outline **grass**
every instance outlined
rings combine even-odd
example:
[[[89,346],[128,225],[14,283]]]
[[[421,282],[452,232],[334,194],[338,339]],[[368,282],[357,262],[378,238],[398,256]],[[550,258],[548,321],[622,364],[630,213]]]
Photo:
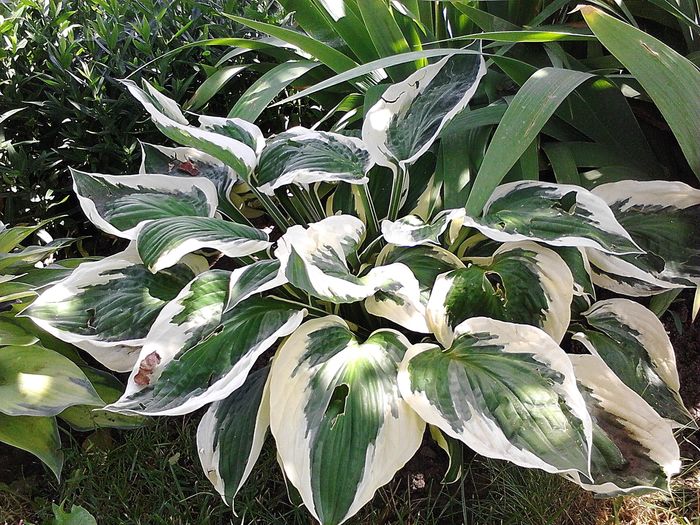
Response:
[[[66,462],[64,479],[59,483],[37,470],[29,468],[11,485],[0,485],[0,523],[16,524],[22,521],[39,524],[50,523],[51,502],[81,505],[93,513],[100,525],[266,525],[270,524],[309,525],[313,523],[304,509],[290,503],[273,447],[266,447],[252,475],[236,499],[236,517],[221,501],[201,472],[197,456],[194,436],[198,417],[153,419],[145,428],[129,432],[100,431],[89,435],[66,434]],[[352,525],[448,525],[456,524],[502,525],[700,525],[700,467],[691,464],[677,482],[672,496],[659,495],[611,500],[596,500],[564,479],[538,471],[522,469],[505,462],[470,457],[465,460],[465,473],[462,482],[447,486],[440,484],[441,457],[430,447],[423,447],[415,459],[400,472],[396,480],[380,490],[373,501],[348,523]]]

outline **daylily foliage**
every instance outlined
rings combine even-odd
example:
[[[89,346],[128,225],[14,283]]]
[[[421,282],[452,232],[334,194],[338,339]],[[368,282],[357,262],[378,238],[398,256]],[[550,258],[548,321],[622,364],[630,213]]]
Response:
[[[700,191],[680,183],[627,181],[597,186],[593,191],[577,185],[530,180],[500,184],[477,214],[460,207],[424,206],[425,198],[409,199],[411,171],[440,140],[440,132],[469,104],[487,70],[483,56],[474,49],[442,58],[390,86],[368,110],[359,136],[296,128],[266,139],[253,124],[234,118],[201,118],[193,125],[173,102],[149,86],[126,85],[167,136],[185,148],[148,147],[141,174],[121,177],[75,172],[75,187],[86,214],[99,229],[132,241],[127,251],[84,266],[42,295],[25,313],[42,327],[86,350],[111,369],[132,371],[125,394],[108,409],[129,414],[160,415],[188,413],[210,404],[196,435],[201,461],[208,477],[228,504],[251,473],[269,427],[287,480],[297,489],[310,513],[324,525],[338,525],[354,515],[417,452],[428,423],[483,455],[566,476],[583,487],[603,495],[668,488],[669,478],[679,470],[679,452],[671,429],[692,420],[680,401],[674,354],[660,321],[642,305],[623,298],[596,302],[594,285],[631,296],[696,285],[700,277],[696,244],[700,219]],[[269,215],[266,231],[252,226],[224,200],[239,181],[246,183]],[[385,177],[394,191],[370,191],[372,177]],[[159,157],[163,173],[151,173],[149,154]],[[185,162],[188,173],[174,173],[172,165]],[[670,247],[659,236],[683,238]]]

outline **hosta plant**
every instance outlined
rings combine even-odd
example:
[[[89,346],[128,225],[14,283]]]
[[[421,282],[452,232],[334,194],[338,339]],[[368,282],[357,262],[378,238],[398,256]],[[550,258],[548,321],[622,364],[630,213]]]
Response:
[[[37,225],[8,227],[0,223],[0,441],[28,451],[43,461],[56,476],[60,476],[63,463],[58,425],[58,419],[77,430],[86,431],[102,427],[134,427],[140,424],[142,418],[125,416],[101,410],[105,404],[117,400],[124,387],[113,375],[89,365],[78,353],[76,348],[40,330],[29,320],[18,316],[37,296],[42,290],[71,275],[74,269],[89,263],[87,259],[73,259],[55,260],[57,253],[73,243],[74,239],[49,239],[41,244],[30,244],[26,242],[46,225],[46,221]]]
[[[441,132],[455,115],[466,113],[488,70],[480,50],[473,47],[446,55],[390,86],[367,111],[361,128],[343,134],[296,128],[266,138],[254,124],[241,119],[188,115],[149,84],[124,83],[176,148],[145,148],[141,174],[119,176],[73,171],[74,189],[88,218],[105,232],[131,241],[125,251],[82,266],[43,294],[23,313],[48,332],[85,350],[109,368],[131,372],[124,396],[107,407],[114,412],[149,416],[186,414],[208,405],[197,432],[198,453],[205,473],[229,505],[252,470],[270,429],[284,474],[312,515],[323,525],[347,521],[415,454],[427,430],[450,452],[463,443],[480,454],[557,474],[603,496],[665,489],[681,465],[673,429],[693,422],[681,399],[673,349],[659,319],[635,298],[698,285],[700,191],[677,181],[619,181],[589,189],[548,179],[499,181],[482,203],[446,208],[429,182],[442,168],[434,156]],[[267,213],[268,222],[251,225],[230,200],[231,187],[241,179]],[[611,298],[596,300],[601,287]]]

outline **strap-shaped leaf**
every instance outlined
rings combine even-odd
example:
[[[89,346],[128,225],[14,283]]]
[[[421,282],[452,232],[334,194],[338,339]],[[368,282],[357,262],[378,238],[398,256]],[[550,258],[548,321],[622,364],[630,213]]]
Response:
[[[347,215],[336,215],[312,224],[307,228],[297,225],[290,228],[278,241],[278,247],[275,251],[275,256],[281,263],[285,275],[290,283],[312,295],[336,303],[347,303],[362,300],[372,295],[379,290],[389,290],[412,278],[410,270],[402,264],[397,264],[375,267],[362,277],[355,276],[348,267],[347,257],[356,252],[361,243],[365,233],[365,226],[360,219]]]
[[[557,342],[561,341],[569,325],[574,288],[572,273],[564,261],[552,250],[531,242],[505,243],[498,248],[492,257],[475,259],[465,268],[452,271],[438,277],[433,288],[427,308],[428,325],[444,347],[452,344],[456,327],[470,317],[485,316],[504,321],[527,324],[541,328]]]
[[[427,333],[431,331],[426,320],[426,309],[431,291],[438,275],[459,268],[463,268],[464,264],[452,253],[437,246],[398,247],[393,245],[387,245],[380,253],[377,258],[377,265],[400,263],[408,267],[413,275],[412,279],[402,280],[398,286],[386,291],[379,291],[365,300],[365,307],[370,314],[388,319],[403,327],[416,332]]]
[[[171,217],[150,222],[144,226],[138,234],[137,243],[139,254],[144,264],[154,273],[177,264],[186,254],[205,248],[215,249],[230,257],[238,257],[250,255],[268,248],[271,244],[266,233],[253,227],[235,223],[216,218],[198,217]]]
[[[424,423],[400,397],[396,381],[398,365],[409,343],[400,333],[388,330],[375,331],[364,343],[359,343],[343,320],[334,315],[306,322],[280,348],[272,366],[270,389],[271,427],[286,475],[300,493],[306,507],[322,525],[336,525],[345,521],[370,500],[377,489],[392,479],[396,471],[404,465],[418,449],[423,435]]]
[[[236,172],[231,168],[216,158],[196,149],[187,147],[169,147],[141,142],[141,149],[142,153],[139,174],[163,174],[182,177],[203,177],[211,181],[217,189],[219,201],[229,198],[232,188],[238,179]]]
[[[574,246],[592,248],[615,254],[644,253],[618,222],[610,209],[601,198],[578,186],[534,181],[519,181],[501,185],[493,193],[484,208],[483,216],[479,218],[465,217],[463,225],[475,228],[491,239],[501,242],[532,240],[556,246]]]
[[[566,476],[584,488],[608,496],[655,490],[669,490],[669,478],[680,471],[680,452],[670,424],[662,418],[636,393],[625,385],[600,358],[592,355],[570,355],[579,389],[585,400],[593,421],[593,445],[591,457],[591,480],[572,472]]]
[[[103,402],[81,369],[69,359],[60,354],[37,345],[29,346],[8,346],[0,349],[0,412],[14,416],[22,415],[35,416],[54,416],[67,407],[82,404],[102,406]]]
[[[128,239],[135,239],[140,229],[146,221],[170,217],[190,216],[213,217],[218,203],[216,189],[210,181],[201,177],[187,178],[156,174],[118,176],[90,173],[72,170],[74,191],[87,218],[99,228],[109,234]]]
[[[459,112],[466,107],[476,90],[481,79],[486,73],[485,62],[477,50],[474,54],[459,54],[445,57],[434,64],[421,68],[403,81],[390,86],[375,105],[370,108],[363,123],[362,137],[376,163],[396,169],[413,163],[431,146],[444,126]]]
[[[211,310],[208,323],[196,325],[196,333],[179,345],[172,343],[162,348],[157,342],[165,336],[160,324],[150,332],[140,356],[139,364],[134,367],[125,392],[122,398],[107,408],[114,411],[152,415],[178,415],[191,412],[211,402],[226,398],[244,383],[249,372],[259,356],[275,344],[277,340],[292,333],[302,322],[305,312],[277,299],[253,297],[241,302],[234,308],[217,316],[215,312],[222,311],[226,298],[218,294]]]
[[[458,327],[452,346],[445,351],[437,345],[422,343],[410,347],[401,365],[398,379],[402,396],[425,421],[440,428],[443,432],[462,441],[475,451],[488,457],[508,460],[525,467],[542,469],[549,472],[566,472],[577,471],[588,475],[592,424],[583,399],[577,388],[572,365],[564,351],[542,330],[528,325],[519,325],[480,317],[467,320]]]
[[[300,127],[296,127],[278,135],[268,142],[261,155],[256,175],[258,189],[264,193],[272,195],[276,189],[289,184],[306,185],[318,182],[345,182],[353,184],[364,184],[368,182],[367,174],[373,163],[365,146],[360,139],[329,132],[314,131]]]
[[[680,386],[674,351],[669,338],[660,320],[648,309],[636,302],[626,299],[617,298],[596,302],[592,308],[583,314],[589,327],[574,335],[574,339],[582,343],[592,353],[600,357],[627,386],[637,393],[663,417],[681,425],[685,424],[692,420],[683,404],[679,391]]]
[[[36,456],[49,467],[58,480],[59,480],[64,461],[58,428],[55,417],[19,416],[10,416],[0,413],[0,442],[22,449]]]
[[[200,462],[206,475],[227,504],[233,507],[235,496],[247,479],[260,454],[269,425],[270,409],[268,379],[269,366],[251,373],[243,385],[225,399],[212,403],[200,422],[197,431],[197,446]]]
[[[55,337],[73,344],[86,351],[107,367],[120,372],[131,370],[152,324],[163,307],[180,292],[195,275],[190,267],[181,264],[155,274],[151,273],[141,262],[132,244],[127,250],[101,260],[82,264],[67,278],[44,291],[23,314],[31,318],[35,323]]]
[[[230,167],[234,169],[239,176],[246,179],[256,166],[257,160],[256,150],[250,146],[258,143],[254,140],[247,144],[240,139],[246,140],[250,134],[245,132],[232,120],[229,126],[237,129],[235,133],[205,120],[204,126],[200,128],[190,125],[182,114],[174,101],[165,97],[149,84],[144,82],[145,91],[141,89],[132,80],[122,80],[130,92],[143,106],[150,115],[152,120],[161,132],[177,143],[200,150],[220,160]],[[163,112],[166,104],[170,107],[171,112]]]
[[[642,295],[650,289],[663,288],[659,281],[670,283],[665,288],[692,286],[700,281],[700,191],[681,182],[669,181],[623,181],[599,186],[592,191],[607,203],[618,221],[630,234],[637,244],[645,250],[645,254],[615,258],[593,254],[594,263],[603,267],[604,275],[619,270],[622,283],[615,287],[616,280],[613,276],[600,280],[603,287],[610,282],[615,291]],[[623,277],[640,279],[652,286],[632,286],[631,290],[623,288],[625,281]]]

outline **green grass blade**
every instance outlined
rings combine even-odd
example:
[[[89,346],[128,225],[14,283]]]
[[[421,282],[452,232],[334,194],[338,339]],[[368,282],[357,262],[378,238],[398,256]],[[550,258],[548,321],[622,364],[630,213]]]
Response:
[[[636,78],[658,107],[674,134],[693,172],[700,178],[700,143],[697,136],[697,126],[700,119],[700,72],[694,64],[657,39],[614,18],[593,7],[588,6],[581,9],[589,26],[601,42]]]
[[[507,173],[519,159],[563,101],[575,88],[594,76],[588,73],[554,68],[543,68],[528,79],[513,99],[498,127],[490,144],[467,201],[466,207],[469,214],[478,215],[494,189],[500,184]]]
[[[245,65],[237,65],[225,67],[215,72],[199,86],[192,97],[183,106],[184,109],[195,111],[202,107],[213,97],[234,77],[248,67],[246,63]]]

